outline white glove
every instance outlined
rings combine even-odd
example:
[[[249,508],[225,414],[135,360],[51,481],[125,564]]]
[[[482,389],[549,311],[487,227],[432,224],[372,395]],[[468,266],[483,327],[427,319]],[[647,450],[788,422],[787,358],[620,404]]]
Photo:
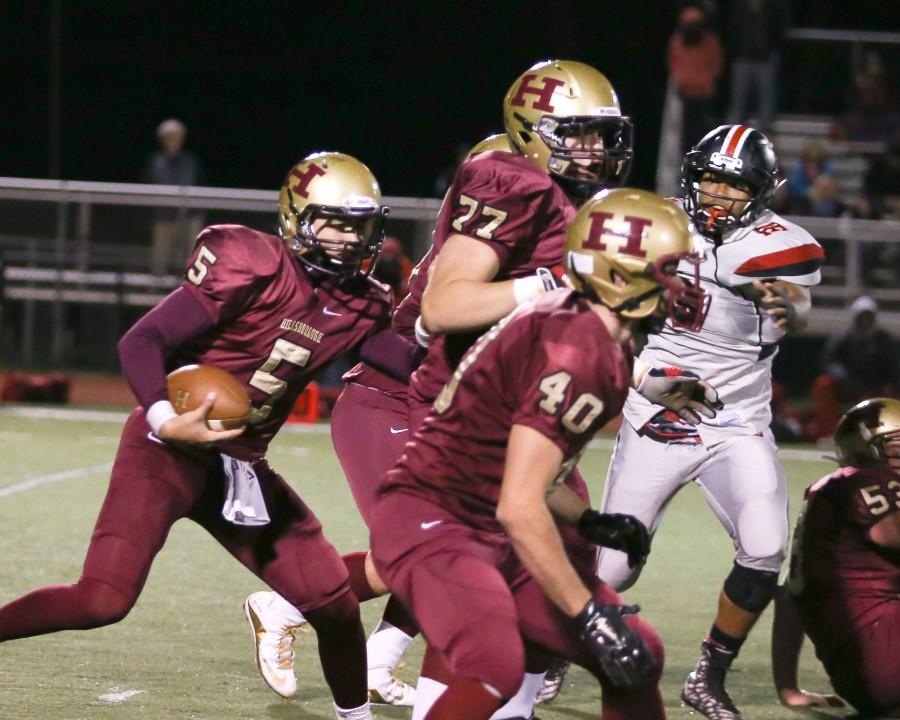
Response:
[[[711,419],[715,417],[716,411],[722,409],[723,403],[719,400],[717,391],[708,383],[692,372],[678,368],[651,368],[645,371],[636,388],[637,392],[654,404],[660,405],[674,412],[684,420],[695,426],[703,421],[701,416]]]

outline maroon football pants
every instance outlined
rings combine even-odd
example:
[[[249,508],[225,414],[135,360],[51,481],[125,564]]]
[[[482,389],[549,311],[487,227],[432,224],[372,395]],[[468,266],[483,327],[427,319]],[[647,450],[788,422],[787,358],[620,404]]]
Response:
[[[547,597],[536,582],[525,574],[506,537],[482,532],[459,523],[448,511],[426,499],[395,491],[377,502],[372,519],[372,551],[377,569],[390,588],[412,612],[428,641],[446,660],[455,677],[481,682],[495,689],[505,698],[511,698],[520,686],[525,669],[525,641],[588,669],[600,680],[600,667],[584,646],[573,623]],[[663,661],[663,647],[657,631],[639,617],[629,616],[627,620],[658,660],[658,668],[640,688],[627,692],[602,687],[603,717],[612,720],[653,720],[666,717],[658,687]],[[622,604],[621,598],[607,585],[592,575],[585,579],[597,603]]]
[[[895,600],[885,606],[885,611],[865,626],[855,630],[852,640],[839,650],[833,653],[825,665],[836,691],[857,709],[869,715],[895,718],[900,716],[900,601]]]
[[[409,425],[407,397],[388,394],[379,390],[354,383],[347,383],[334,406],[331,421],[331,434],[334,447],[361,516],[368,527],[377,489],[387,472],[394,467],[413,431]]]
[[[357,707],[365,701],[365,642],[357,601],[349,590],[347,569],[334,547],[326,540],[316,515],[264,460],[254,465],[271,520],[268,525],[251,527],[231,524],[220,515],[225,496],[224,474],[218,456],[187,455],[150,438],[143,411],[136,410],[126,422],[105,499],[94,528],[80,580],[73,585],[44,587],[0,608],[0,641],[71,629],[87,629],[115,623],[128,614],[141,592],[156,554],[160,551],[174,522],[186,517],[200,524],[241,563],[300,610],[318,633],[323,670],[339,707]]]

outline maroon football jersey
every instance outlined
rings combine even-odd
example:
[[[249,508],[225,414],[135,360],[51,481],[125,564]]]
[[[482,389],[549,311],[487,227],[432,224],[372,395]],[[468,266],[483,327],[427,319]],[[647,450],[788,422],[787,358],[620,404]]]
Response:
[[[563,481],[594,433],[621,410],[630,385],[632,358],[628,350],[613,341],[598,315],[576,294],[560,289],[508,316],[483,335],[461,362],[435,402],[433,410],[409,444],[396,468],[388,474],[380,493],[400,489],[432,499],[470,525],[491,532],[502,532],[495,515],[504,468],[507,442],[513,424],[530,426],[553,441],[562,451],[565,460],[557,481]]]
[[[223,225],[207,228],[198,236],[193,254],[188,262],[184,286],[205,306],[216,326],[178,349],[168,363],[173,367],[189,363],[211,364],[227,370],[246,386],[255,409],[249,425],[242,435],[218,446],[222,451],[244,460],[263,457],[269,442],[287,418],[300,392],[319,369],[387,324],[391,305],[390,289],[369,278],[340,284],[328,275],[314,281],[305,268],[279,238],[241,226]]]
[[[461,165],[444,200],[433,235],[433,247],[410,280],[408,297],[399,305],[394,324],[411,325],[419,314],[421,301],[428,279],[428,266],[449,236],[459,233],[484,242],[497,254],[500,268],[495,279],[499,281],[531,275],[540,267],[552,268],[563,263],[566,232],[576,210],[561,188],[546,174],[522,156],[501,152],[490,152],[475,156]],[[463,355],[482,333],[478,331],[438,337],[429,349],[428,355],[411,380],[411,395],[418,401],[428,403],[435,399]]]
[[[820,480],[808,489],[805,503],[797,522],[791,560],[790,588],[800,607],[806,629],[815,644],[820,658],[826,660],[845,643],[856,627],[877,621],[880,611],[889,608],[892,613],[900,590],[900,555],[881,548],[867,538],[869,528],[890,514],[900,511],[900,478],[888,469],[845,467]]]

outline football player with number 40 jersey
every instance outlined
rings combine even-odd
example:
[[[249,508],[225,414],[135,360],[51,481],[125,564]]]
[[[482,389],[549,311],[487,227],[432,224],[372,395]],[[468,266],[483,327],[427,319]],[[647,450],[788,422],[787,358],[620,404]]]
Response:
[[[371,720],[366,684],[365,640],[356,597],[349,590],[348,571],[339,554],[325,538],[316,515],[265,460],[267,445],[288,417],[296,399],[314,373],[385,325],[391,305],[390,290],[367,277],[381,248],[385,209],[375,176],[355,158],[339,153],[316,153],[291,169],[281,190],[279,238],[237,225],[212,226],[198,236],[183,284],[146,315],[118,343],[124,373],[141,406],[126,421],[106,495],[77,584],[41,588],[0,608],[0,642],[67,629],[88,629],[116,623],[128,614],[141,592],[153,562],[175,521],[187,517],[205,528],[236,559],[300,610],[318,634],[320,659],[339,720]],[[211,431],[205,420],[216,398],[211,393],[198,409],[178,415],[167,399],[166,371],[188,363],[211,364],[228,371],[247,388],[254,407],[247,425],[237,430]],[[231,498],[241,499],[241,513]]]
[[[771,600],[788,541],[787,488],[770,429],[771,367],[779,342],[786,333],[803,329],[810,306],[810,287],[819,283],[823,251],[813,237],[795,224],[774,214],[768,207],[778,185],[778,165],[772,145],[762,133],[746,125],[724,125],[710,132],[685,156],[682,169],[683,205],[704,241],[704,255],[700,268],[700,285],[710,298],[705,321],[701,329],[686,329],[667,324],[660,333],[652,336],[638,358],[655,367],[685,367],[699,374],[717,389],[725,411],[695,427],[656,407],[636,392],[630,393],[607,478],[602,507],[605,512],[632,514],[655,532],[672,497],[691,480],[699,484],[736,549],[734,565],[721,590],[717,616],[702,646],[700,661],[683,686],[682,700],[713,720],[738,720],[741,716],[725,689],[725,674],[759,615]],[[600,577],[621,591],[635,582],[642,568],[630,568],[623,553],[603,548],[597,569]]]
[[[567,275],[575,291],[556,290],[508,315],[480,338],[459,363],[400,460],[383,483],[370,522],[373,560],[382,579],[413,613],[429,644],[447,661],[453,678],[425,716],[426,720],[485,720],[520,688],[525,670],[525,641],[584,666],[600,680],[605,720],[652,720],[666,716],[657,685],[663,662],[658,634],[588,569],[582,572],[568,555],[556,523],[576,528],[587,542],[612,542],[640,559],[646,550],[646,531],[631,519],[594,512],[566,481],[591,436],[620,410],[633,379],[630,338],[636,324],[657,313],[666,313],[677,326],[702,322],[702,293],[675,275],[679,259],[696,260],[687,216],[661,197],[640,190],[620,189],[601,192],[582,207],[567,232]]]
[[[797,666],[804,629],[812,641],[837,693],[866,716],[900,718],[900,561],[900,400],[876,397],[854,406],[841,418],[834,436],[840,469],[810,486],[796,524],[786,592],[777,600],[772,642],[774,680],[782,703],[791,706],[834,704],[831,697],[800,691],[797,686]]]

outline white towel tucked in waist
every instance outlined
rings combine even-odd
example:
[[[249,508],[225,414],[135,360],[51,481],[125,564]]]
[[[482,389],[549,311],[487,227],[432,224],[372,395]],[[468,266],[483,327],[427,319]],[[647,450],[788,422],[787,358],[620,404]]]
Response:
[[[226,499],[222,511],[223,518],[236,525],[257,526],[268,524],[270,520],[260,487],[257,475],[249,462],[240,460],[224,454],[220,454],[222,460],[227,481]]]

